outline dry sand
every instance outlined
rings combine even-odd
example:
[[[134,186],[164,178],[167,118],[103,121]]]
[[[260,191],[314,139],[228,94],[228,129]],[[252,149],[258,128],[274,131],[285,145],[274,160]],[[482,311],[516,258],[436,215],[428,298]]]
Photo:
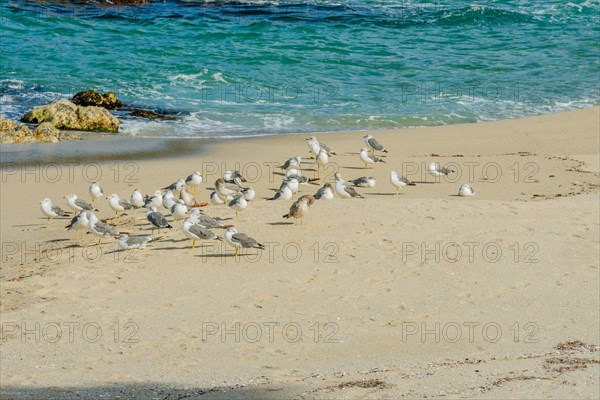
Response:
[[[299,225],[282,219],[292,202],[268,201],[281,178],[275,165],[296,154],[309,157],[304,135],[237,140],[214,145],[206,156],[165,160],[53,166],[7,166],[2,172],[1,368],[2,398],[114,398],[396,398],[597,398],[600,384],[599,343],[599,161],[600,107],[575,112],[493,123],[373,132],[389,151],[383,163],[366,172],[379,181],[374,189],[358,189],[366,199],[318,201]],[[144,251],[115,252],[115,241],[105,240],[99,252],[89,234],[80,246],[64,228],[68,220],[55,219],[48,227],[37,206],[45,196],[66,207],[62,196],[72,191],[87,199],[87,187],[99,170],[106,195],[115,192],[128,197],[136,186],[147,194],[198,169],[206,176],[199,199],[206,200],[216,178],[225,169],[240,169],[251,181],[258,195],[238,221],[227,207],[206,206],[206,213],[219,217],[268,246],[259,256],[254,249],[237,262],[231,249],[219,242],[206,242],[192,251],[177,223]],[[364,132],[316,135],[336,151],[327,173],[330,177],[337,168],[346,180],[365,175],[357,155]],[[103,199],[98,214],[125,232],[151,232],[141,209],[116,218]],[[430,160],[454,166],[459,176],[438,180],[422,172]],[[387,177],[392,168],[418,182],[396,197]],[[472,199],[455,196],[462,182],[470,182],[477,193]],[[301,194],[313,194],[318,186],[301,186]]]

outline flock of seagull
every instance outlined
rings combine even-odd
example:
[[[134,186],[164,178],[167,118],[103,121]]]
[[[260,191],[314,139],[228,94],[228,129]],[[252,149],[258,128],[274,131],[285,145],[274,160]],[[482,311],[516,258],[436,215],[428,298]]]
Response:
[[[198,240],[222,240],[235,249],[235,257],[239,255],[240,249],[265,249],[258,241],[217,219],[204,214],[202,208],[209,203],[198,202],[195,196],[204,180],[199,171],[195,171],[185,179],[180,179],[150,195],[145,196],[136,188],[128,200],[113,194],[107,197],[109,207],[118,215],[124,212],[140,208],[147,209],[146,217],[153,229],[173,229],[167,217],[158,210],[165,207],[176,222],[182,219],[181,228],[184,235],[192,241],[192,250]],[[97,237],[99,246],[103,238],[118,237],[120,250],[143,248],[150,242],[161,238],[148,235],[130,235],[121,232],[115,227],[99,219],[94,213],[97,209],[92,203],[99,205],[99,200],[104,197],[104,190],[95,182],[89,187],[90,203],[74,194],[65,195],[67,204],[76,214],[65,228],[75,230],[77,240],[83,239],[78,232],[88,232]],[[291,157],[279,167],[285,172],[279,188],[270,200],[292,200],[301,185],[313,184],[320,179],[321,168],[325,167],[336,153],[328,146],[313,136],[306,139],[310,151],[314,156],[317,178],[309,178],[301,174],[302,157],[298,156]],[[373,188],[376,184],[375,177],[365,176],[349,181],[343,180],[340,173],[336,171],[333,185],[327,182],[313,195],[303,195],[297,198],[283,217],[299,220],[307,213],[316,200],[332,200],[336,195],[343,199],[363,198],[354,187]],[[236,217],[248,207],[248,203],[257,195],[252,187],[243,187],[247,180],[237,171],[225,171],[222,177],[215,181],[214,190],[208,198],[212,205],[226,205],[236,213]],[[373,164],[386,163],[383,159],[374,154],[389,152],[369,133],[363,138],[366,145],[359,153],[359,157],[365,168]],[[72,215],[53,203],[49,197],[40,202],[41,211],[48,219],[48,225],[54,217],[67,217]],[[390,171],[390,182],[396,189],[396,196],[402,188],[415,184],[395,171]],[[455,172],[432,161],[428,166],[428,173],[438,176],[447,176]],[[458,196],[473,196],[475,191],[467,184],[463,184],[458,191]],[[225,228],[222,239],[210,229]]]

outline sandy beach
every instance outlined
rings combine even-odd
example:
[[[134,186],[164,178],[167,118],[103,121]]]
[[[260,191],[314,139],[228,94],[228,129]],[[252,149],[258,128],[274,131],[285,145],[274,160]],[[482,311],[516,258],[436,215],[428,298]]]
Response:
[[[366,132],[345,132],[315,135],[336,152],[320,179],[331,182],[336,171],[347,180],[370,175],[377,179],[375,188],[356,188],[365,199],[318,200],[299,224],[282,218],[292,201],[269,201],[283,177],[279,165],[294,155],[302,156],[304,174],[313,178],[314,172],[304,134],[232,140],[211,145],[204,154],[157,160],[147,159],[30,165],[4,164],[2,169],[1,212],[1,398],[157,398],[360,399],[441,397],[460,398],[597,398],[600,384],[599,245],[600,107],[564,113],[496,122],[371,132],[388,150],[383,162],[365,171],[358,156]],[[148,194],[198,170],[204,176],[198,199],[204,202],[224,170],[240,170],[258,195],[238,218],[228,207],[208,205],[203,210],[262,242],[266,250],[248,250],[239,260],[223,241],[203,241],[194,250],[176,221],[144,250],[117,251],[117,240],[105,239],[99,248],[91,234],[80,241],[64,228],[71,219],[58,217],[48,224],[38,205],[46,196],[66,210],[65,194],[74,193],[89,201],[88,186],[97,179],[107,195],[115,192],[128,199],[135,187]],[[123,232],[151,234],[144,210],[135,210],[116,217],[102,198],[97,215]],[[449,177],[437,178],[424,172],[429,162],[438,162],[457,171]],[[397,194],[388,179],[392,169],[416,183]],[[456,196],[461,183],[470,183],[476,192],[474,197]],[[300,194],[314,194],[320,185],[300,185]]]

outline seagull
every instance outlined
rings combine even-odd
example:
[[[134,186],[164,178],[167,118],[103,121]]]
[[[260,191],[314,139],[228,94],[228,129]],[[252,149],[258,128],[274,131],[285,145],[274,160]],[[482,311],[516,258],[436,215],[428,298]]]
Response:
[[[268,200],[291,200],[293,196],[293,193],[288,184],[284,182],[280,187],[278,191],[275,194],[273,198],[272,198]]]
[[[286,181],[291,179],[295,179],[299,181],[297,182],[304,185],[311,184],[316,184],[316,182],[321,178],[309,178],[305,176],[297,174],[289,174],[282,180]]]
[[[144,202],[144,207],[147,208],[158,207],[162,205],[163,199],[162,191],[160,190],[156,190],[153,196],[147,196],[144,198],[145,204]]]
[[[332,151],[329,147],[323,143],[319,142],[316,137],[312,136],[308,138],[307,139],[309,148],[312,153],[317,157],[321,149],[324,149],[327,153],[329,155],[336,155],[336,153]]]
[[[196,204],[196,200],[194,196],[185,189],[184,189],[180,191],[180,199],[184,202],[186,206],[190,207],[194,207]]]
[[[67,199],[67,203],[73,210],[78,212],[83,210],[94,211],[98,211],[98,210],[94,208],[91,204],[80,198],[78,198],[78,196],[74,194],[70,194],[64,197],[68,198]]]
[[[406,187],[408,185],[415,185],[414,183],[410,182],[407,178],[403,176],[399,176],[396,171],[391,171],[390,176],[390,183],[396,187],[396,194],[399,195],[399,189]]]
[[[89,229],[89,219],[87,215],[88,211],[82,211],[76,216],[72,218],[70,224],[65,227],[68,230],[75,229],[76,235],[76,240],[79,240],[79,230]]]
[[[167,220],[164,215],[159,212],[158,212],[156,207],[152,207],[148,212],[147,215],[147,219],[154,227],[158,228],[159,233],[161,228],[172,228],[172,227]]]
[[[186,217],[188,209],[186,205],[182,199],[178,199],[173,205],[170,210],[172,216],[177,220],[181,219]]]
[[[108,198],[107,197],[110,208],[114,210],[115,212],[115,216],[117,216],[118,212],[122,212],[126,210],[130,210],[133,206],[126,200],[124,199],[120,199],[118,195],[113,193]]]
[[[292,217],[298,219],[302,218],[308,211],[310,206],[314,204],[315,198],[311,195],[303,195],[294,202],[290,208],[289,213],[283,216],[283,218],[290,218]]]
[[[186,183],[185,182],[183,179],[178,179],[177,181],[171,184],[166,187],[162,188],[163,190],[180,191],[185,188]]]
[[[104,196],[104,192],[97,182],[93,182],[89,188],[89,193],[92,198],[92,200],[97,202],[97,205],[99,205],[99,199],[103,197]]]
[[[223,180],[228,183],[237,184],[235,185],[241,186],[242,181],[243,182],[247,182],[247,180],[243,177],[239,171],[234,171],[228,170],[223,173]]]
[[[475,192],[474,191],[470,185],[466,184],[462,184],[459,190],[458,195],[461,196],[473,196]]]
[[[66,212],[59,207],[53,204],[50,198],[44,198],[40,203],[40,208],[42,212],[48,219],[48,224],[50,224],[52,218],[60,216],[70,216],[71,214],[70,212]]]
[[[202,176],[199,171],[195,171],[185,179],[185,184],[188,186],[192,188],[194,194],[198,194],[197,190],[201,184],[203,180]]]
[[[130,203],[131,203],[133,207],[138,208],[144,207],[145,202],[142,194],[140,190],[139,189],[135,189],[132,194],[130,199]]]
[[[353,187],[347,185],[345,181],[341,177],[341,173],[335,173],[335,190],[338,195],[343,199],[356,197],[363,198]]]
[[[254,199],[256,194],[255,193],[254,189],[251,187],[241,190],[244,197],[247,201],[250,201]]]
[[[191,222],[192,221],[197,224],[207,229],[220,228],[225,228],[226,226],[220,221],[214,218],[207,215],[201,214],[199,209],[196,208],[191,211],[189,218]]]
[[[219,194],[221,198],[232,197],[241,193],[242,189],[241,187],[235,184],[230,183],[226,183],[223,179],[220,178],[215,181],[215,189]]]
[[[104,237],[115,237],[119,236],[119,232],[115,227],[105,223],[99,220],[97,216],[92,212],[87,212],[89,223],[89,229],[92,234],[98,237],[98,247],[101,243],[101,239]]]
[[[299,156],[295,156],[293,157],[288,159],[284,164],[280,166],[280,169],[285,170],[287,170],[291,168],[300,168],[301,161],[301,157]]]
[[[451,175],[449,174],[456,172],[453,170],[451,170],[447,168],[443,167],[440,166],[439,163],[433,162],[428,165],[428,172],[434,175],[439,176],[444,176]]]
[[[153,238],[149,235],[138,235],[130,236],[123,233],[119,235],[119,249],[124,250],[130,249],[134,249],[138,248],[141,249],[145,248],[150,241],[154,241],[160,238]]]
[[[374,155],[369,154],[366,148],[362,148],[360,151],[359,156],[360,160],[364,163],[365,167],[364,167],[366,171],[368,163],[369,164],[384,163],[386,162],[382,159]]]
[[[237,195],[228,203],[228,207],[236,211],[236,219],[237,217],[239,212],[240,212],[244,211],[247,207],[247,202],[243,195]]]
[[[165,209],[170,210],[175,203],[176,201],[175,196],[172,190],[168,189],[164,194],[162,200],[162,205]]]
[[[334,198],[334,191],[333,186],[329,183],[325,183],[325,185],[318,190],[314,196],[318,200],[322,199],[329,200],[333,200]]]
[[[186,237],[187,237],[193,240],[192,249],[194,249],[197,240],[222,240],[215,233],[205,228],[198,224],[190,217],[187,217],[182,223],[182,229]]]
[[[329,162],[329,157],[327,152],[325,149],[321,148],[317,156],[316,155],[317,172],[317,176],[320,177],[320,171],[321,167],[325,167]]]
[[[225,242],[236,249],[235,256],[236,258],[239,253],[239,248],[254,248],[262,250],[266,248],[253,238],[248,236],[243,233],[238,233],[237,229],[233,227],[230,227],[225,230],[224,235]]]
[[[371,188],[375,187],[376,183],[376,179],[373,177],[368,177],[364,176],[350,181],[354,186],[359,187],[367,187]]]
[[[374,138],[372,134],[368,134],[363,137],[366,144],[369,148],[371,148],[373,155],[375,151],[380,151],[384,153],[385,153],[389,152]]]
[[[213,192],[212,192],[210,196],[210,200],[211,204],[216,205],[220,205],[224,204],[225,200],[219,196],[219,194],[215,191]]]
[[[293,178],[288,178],[284,179],[280,187],[280,190],[285,185],[289,187],[289,188],[292,192],[292,197],[293,199],[293,194],[297,193],[299,189],[299,180],[296,178],[291,177]]]

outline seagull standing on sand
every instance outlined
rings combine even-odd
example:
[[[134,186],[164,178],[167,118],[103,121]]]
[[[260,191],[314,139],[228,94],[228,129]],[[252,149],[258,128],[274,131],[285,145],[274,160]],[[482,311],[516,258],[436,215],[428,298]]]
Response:
[[[283,216],[283,218],[289,218],[293,217],[297,220],[302,218],[308,211],[310,206],[314,205],[315,199],[312,195],[303,195],[294,202],[290,208],[289,213]]]
[[[225,230],[224,235],[225,242],[229,245],[235,248],[235,257],[237,257],[239,253],[239,249],[244,248],[254,248],[262,250],[266,248],[253,238],[248,236],[243,233],[238,233],[237,229],[233,227],[230,227]]]
[[[467,196],[473,196],[475,192],[474,191],[470,185],[466,184],[462,184],[460,188],[459,189],[458,195],[462,197]]]
[[[50,224],[52,218],[60,216],[68,216],[72,213],[66,212],[58,206],[52,204],[51,198],[44,198],[40,203],[40,208],[42,212],[48,219],[48,224]]]
[[[280,187],[279,189],[275,194],[273,198],[269,199],[270,200],[291,200],[293,196],[293,193],[289,186],[285,181]]]
[[[293,194],[297,193],[299,189],[299,182],[297,178],[287,178],[285,179],[284,179],[281,186],[280,185],[280,190],[284,185],[288,186],[292,193],[292,197],[293,199]]]
[[[187,207],[192,207],[196,206],[196,200],[194,196],[185,189],[184,189],[180,191],[180,199],[184,202]]]
[[[158,212],[156,207],[152,207],[148,212],[147,215],[147,219],[154,227],[158,228],[159,233],[161,228],[172,228],[172,227],[167,220],[164,215],[159,212]]]
[[[203,180],[202,176],[199,171],[194,171],[193,173],[186,178],[185,182],[187,186],[192,188],[193,193],[196,194],[198,193],[197,189],[199,188]]]
[[[342,178],[340,173],[335,173],[335,185],[334,187],[337,194],[343,199],[353,198],[354,197],[363,198],[354,188],[348,185]]]
[[[364,163],[364,167],[366,171],[368,164],[384,163],[386,162],[382,159],[374,155],[369,154],[367,149],[363,147],[360,151],[359,156],[360,160]]]
[[[175,203],[176,201],[175,196],[172,190],[168,189],[163,196],[162,203],[162,205],[165,209],[170,210]]]
[[[104,192],[97,182],[93,182],[89,188],[89,193],[92,198],[93,201],[97,201],[96,202],[99,207],[99,199],[103,197],[104,196]]]
[[[243,195],[237,195],[228,203],[228,207],[232,209],[236,212],[236,218],[238,217],[238,213],[244,211],[247,207],[247,202]]]
[[[241,186],[242,181],[243,182],[247,182],[247,180],[243,177],[239,171],[236,171],[228,170],[223,173],[223,178],[224,182],[229,183],[235,184],[239,186]]]
[[[184,180],[182,179],[178,179],[177,181],[171,184],[166,187],[162,188],[164,190],[177,191],[177,192],[182,190],[184,189],[186,184]]]
[[[312,153],[316,156],[318,155],[321,149],[324,149],[328,154],[329,155],[336,155],[336,153],[332,151],[330,147],[325,144],[318,141],[316,137],[312,136],[308,138],[307,139],[309,148]]]
[[[144,206],[146,208],[150,209],[154,207],[156,208],[162,205],[163,199],[162,191],[160,190],[156,190],[153,196],[146,196],[144,200],[145,201]]]
[[[96,211],[92,205],[74,194],[70,194],[66,196],[68,206],[75,211],[79,212],[80,211],[85,210],[92,211]]]
[[[321,167],[325,167],[329,162],[329,157],[327,153],[328,152],[323,149],[321,147],[321,149],[316,157],[317,171],[317,176],[320,177],[320,171]]]
[[[396,195],[399,195],[399,189],[406,187],[408,185],[414,185],[414,183],[410,182],[407,178],[403,176],[399,176],[396,171],[391,171],[390,176],[390,181],[392,185],[396,187]]]
[[[442,167],[438,164],[440,163],[432,162],[428,165],[428,172],[431,174],[438,176],[447,176],[455,172],[455,171],[448,169],[450,168]]]
[[[120,199],[118,195],[113,193],[108,198],[109,207],[115,211],[115,216],[117,216],[118,212],[122,212],[126,210],[130,210],[133,206],[126,200],[124,199]]]
[[[139,189],[135,189],[132,194],[130,199],[130,203],[136,208],[139,208],[144,207],[145,202],[142,194],[140,190]]]
[[[376,183],[376,179],[373,177],[361,177],[350,181],[354,186],[359,187],[371,188],[375,187]]]
[[[374,138],[372,134],[369,134],[364,136],[364,141],[366,145],[370,148],[373,154],[374,154],[375,151],[380,151],[384,153],[385,153],[389,152]]]
[[[182,222],[182,229],[186,237],[193,240],[192,249],[194,249],[197,240],[222,240],[215,233],[197,224],[193,218],[189,217]]]
[[[92,212],[88,212],[87,214],[89,222],[89,229],[92,234],[98,237],[98,244],[100,246],[102,237],[119,237],[119,232],[115,227],[105,223],[99,220],[97,216]]]
[[[230,183],[226,183],[221,177],[215,181],[215,188],[221,198],[227,199],[228,197],[232,197],[241,193],[242,189],[241,187],[235,184]]]
[[[182,199],[180,199],[172,206],[170,211],[172,216],[177,220],[184,218],[187,216],[188,209],[186,205]]]
[[[283,165],[280,166],[280,169],[285,170],[287,170],[291,168],[296,168],[296,169],[300,168],[301,161],[301,157],[299,156],[294,156],[286,161]]]
[[[317,200],[323,199],[328,200],[333,200],[334,198],[334,191],[333,186],[329,183],[325,183],[325,185],[318,190],[314,196]]]
[[[225,203],[225,199],[221,198],[217,191],[213,191],[210,195],[210,203],[213,205],[221,205]]]
[[[71,220],[70,224],[65,227],[68,230],[75,229],[76,235],[76,240],[79,240],[79,230],[85,230],[89,229],[89,224],[88,211],[82,211],[76,216]],[[83,234],[82,237],[83,239]]]
[[[149,235],[138,235],[130,236],[123,233],[119,235],[119,249],[124,250],[131,249],[135,249],[137,248],[142,249],[146,247],[147,243],[148,243],[159,238],[153,238]]]

